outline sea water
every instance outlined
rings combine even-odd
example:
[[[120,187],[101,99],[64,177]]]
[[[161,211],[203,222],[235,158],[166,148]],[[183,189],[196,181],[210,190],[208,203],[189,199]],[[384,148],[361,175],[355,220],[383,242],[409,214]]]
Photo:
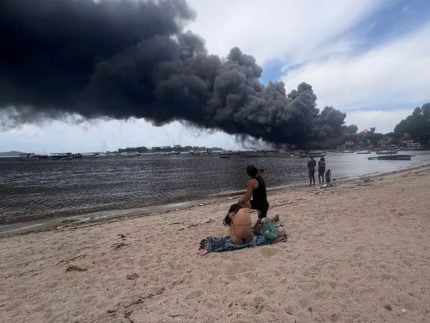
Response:
[[[283,154],[263,157],[232,156],[228,158],[220,158],[217,154],[201,155],[155,155],[145,154],[135,157],[95,157],[71,160],[42,160],[28,161],[0,158],[0,224],[30,220],[86,214],[94,212],[124,210],[174,203],[179,203],[244,192],[247,177],[245,170],[249,163],[265,170],[264,175],[268,189],[308,184],[306,159]],[[430,151],[417,151],[415,152],[400,152],[414,155],[410,161],[388,161],[368,160],[369,155],[350,153],[326,153],[326,168],[331,169],[333,179],[340,180],[391,172],[430,163]]]

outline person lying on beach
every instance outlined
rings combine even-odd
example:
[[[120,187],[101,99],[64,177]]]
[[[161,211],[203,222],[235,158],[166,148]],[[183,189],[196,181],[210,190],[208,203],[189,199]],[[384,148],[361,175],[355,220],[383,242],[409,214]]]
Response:
[[[252,165],[248,165],[246,170],[249,177],[246,187],[246,191],[243,197],[239,199],[238,204],[242,207],[244,207],[258,210],[258,219],[256,225],[257,226],[261,223],[262,219],[266,217],[269,208],[269,204],[267,200],[267,195],[265,182],[262,176],[260,176],[258,171],[256,167]]]
[[[251,222],[250,209],[246,207],[242,208],[240,204],[236,203],[231,205],[226,216],[225,217],[223,222],[225,226],[226,225],[230,226],[230,238],[233,243],[239,244],[243,244],[251,242],[254,236],[252,230],[251,226]]]

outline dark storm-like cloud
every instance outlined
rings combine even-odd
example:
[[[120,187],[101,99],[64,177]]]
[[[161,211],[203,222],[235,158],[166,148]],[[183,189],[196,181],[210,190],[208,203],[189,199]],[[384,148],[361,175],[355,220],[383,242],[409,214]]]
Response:
[[[304,83],[287,95],[283,83],[271,83],[264,87],[259,80],[262,71],[252,56],[243,54],[238,48],[233,48],[225,59],[206,53],[203,39],[192,33],[183,31],[184,25],[196,15],[184,1],[176,0],[153,1],[113,0],[96,1],[88,0],[15,0],[0,2],[0,110],[13,108],[18,112],[7,120],[3,120],[0,125],[15,125],[40,118],[57,118],[69,114],[78,114],[86,118],[108,117],[117,119],[144,118],[158,126],[176,120],[184,121],[195,126],[211,129],[219,129],[230,134],[247,135],[276,144],[286,143],[304,146],[324,135],[337,136],[342,132],[345,115],[332,108],[326,109],[320,114],[316,106],[316,98],[310,85]]]

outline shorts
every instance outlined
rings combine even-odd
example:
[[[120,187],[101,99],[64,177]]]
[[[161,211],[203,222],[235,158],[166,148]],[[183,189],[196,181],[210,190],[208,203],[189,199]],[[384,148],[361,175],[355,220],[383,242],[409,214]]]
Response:
[[[258,204],[253,200],[250,201],[251,207],[252,209],[256,209],[258,212],[258,218],[264,218],[268,215],[267,214],[269,207],[269,203],[266,204],[268,205],[262,205]]]
[[[323,176],[324,178],[325,173],[325,169],[319,169],[318,172],[318,176]]]
[[[309,178],[314,178],[315,176],[315,170],[310,169],[309,168],[308,173]]]

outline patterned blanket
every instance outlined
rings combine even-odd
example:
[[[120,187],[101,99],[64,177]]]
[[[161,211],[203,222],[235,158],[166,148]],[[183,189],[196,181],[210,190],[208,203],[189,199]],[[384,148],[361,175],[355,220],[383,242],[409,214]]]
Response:
[[[239,250],[240,249],[265,245],[272,244],[272,242],[263,236],[255,236],[251,242],[243,244],[236,244],[232,242],[229,236],[222,236],[220,237],[208,237],[204,239],[200,242],[200,246],[198,254],[203,255],[210,252],[219,252]]]

